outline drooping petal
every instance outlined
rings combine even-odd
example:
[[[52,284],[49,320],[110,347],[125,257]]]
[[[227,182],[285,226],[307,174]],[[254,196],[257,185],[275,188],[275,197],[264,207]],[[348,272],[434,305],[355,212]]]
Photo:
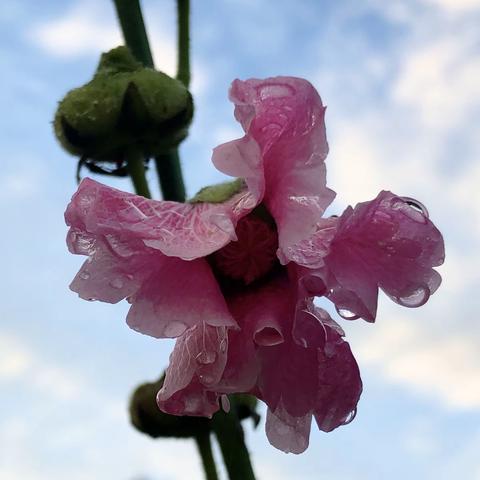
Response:
[[[330,252],[325,258],[324,278],[329,290],[328,296],[339,308],[348,310],[369,321],[375,321],[378,287],[385,291],[393,300],[402,305],[412,307],[421,306],[439,286],[441,280],[439,274],[432,268],[444,262],[444,245],[442,235],[429,219],[426,212],[418,210],[407,201],[387,191],[383,191],[372,201],[358,204],[355,209],[347,208],[340,218],[336,232],[330,246]]]
[[[146,245],[166,255],[188,260],[203,257],[217,250],[235,238],[235,227],[238,220],[256,206],[257,201],[249,190],[243,190],[224,203],[199,203],[193,204],[151,200],[106,186],[87,178],[83,180],[67,209],[65,216],[67,225],[96,236],[111,235],[123,238],[126,242],[140,240]]]
[[[250,177],[246,177],[248,185],[257,185],[256,191],[265,191],[263,200],[276,222],[279,234],[279,257],[285,256],[287,248],[305,238],[313,232],[325,209],[334,198],[334,192],[326,187],[326,174],[324,161],[328,152],[324,121],[325,109],[318,94],[312,85],[305,80],[291,77],[278,77],[262,80],[233,81],[229,97],[235,104],[235,116],[245,131],[245,137],[217,148],[213,158],[215,165],[222,171],[229,174],[239,171],[239,163]],[[261,162],[253,155],[252,139],[259,145]]]
[[[187,261],[176,258],[162,256],[154,273],[147,278],[136,294],[131,297],[132,305],[127,317],[127,322],[130,327],[142,333],[159,338],[169,337],[174,338],[179,336],[188,328],[205,323],[212,326],[225,326],[236,327],[236,323],[229,311],[218,284],[206,260],[202,259]]]
[[[166,372],[165,380],[162,388],[157,395],[157,403],[164,412],[177,415],[194,415],[210,417],[219,407],[218,401],[219,395],[213,389],[214,385],[218,383],[222,375],[226,364],[228,347],[227,330],[223,327],[214,327],[204,324],[194,326],[185,332],[176,342],[175,347],[170,357],[170,362]]]
[[[299,454],[304,452],[307,448],[309,444],[310,429],[311,429],[312,414],[309,413],[301,417],[295,417],[289,414],[280,403],[274,412],[270,409],[267,410],[266,424],[265,428],[268,440],[275,447],[287,453]]]

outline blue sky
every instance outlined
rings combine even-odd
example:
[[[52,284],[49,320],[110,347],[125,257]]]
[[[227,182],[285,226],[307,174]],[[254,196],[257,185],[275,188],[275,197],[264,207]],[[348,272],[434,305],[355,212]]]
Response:
[[[329,143],[328,182],[338,193],[331,212],[373,197],[384,188],[425,202],[435,223],[444,231],[447,249],[443,286],[425,307],[414,310],[403,309],[381,298],[377,324],[342,323],[362,371],[364,390],[355,422],[328,434],[312,432],[310,449],[302,456],[286,455],[269,446],[261,425],[256,431],[246,425],[248,440],[259,479],[397,480],[480,479],[480,344],[479,301],[480,194],[480,4],[478,0],[329,1],[217,0],[202,2],[193,0],[193,90],[196,102],[196,115],[190,136],[181,150],[189,194],[222,178],[210,164],[211,148],[240,134],[226,95],[231,79],[287,74],[305,77],[315,84],[328,108],[326,120]],[[53,139],[50,123],[58,100],[69,90],[89,80],[101,52],[121,42],[110,1],[83,0],[9,0],[0,5],[0,66],[2,74],[0,130],[0,196],[2,265],[0,315],[0,480],[116,479],[185,480],[200,478],[198,457],[191,441],[151,441],[128,426],[126,403],[129,392],[139,382],[155,378],[166,365],[172,342],[151,339],[130,331],[124,322],[128,304],[114,306],[81,301],[67,287],[82,261],[66,252],[63,211],[75,188],[75,159],[62,152]],[[144,1],[146,19],[158,68],[172,74],[175,68],[174,1]],[[128,180],[117,180],[109,184],[130,190]]]

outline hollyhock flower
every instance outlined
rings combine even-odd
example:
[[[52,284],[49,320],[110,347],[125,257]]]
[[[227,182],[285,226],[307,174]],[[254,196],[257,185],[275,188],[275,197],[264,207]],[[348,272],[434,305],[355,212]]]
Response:
[[[82,182],[65,213],[70,230],[67,239],[70,252],[89,256],[70,286],[83,298],[115,303],[125,298],[132,304],[126,322],[134,329],[151,336],[177,338],[163,386],[156,399],[161,409],[170,414],[212,416],[227,393],[250,392],[268,404],[266,431],[271,444],[287,452],[300,453],[307,448],[312,417],[322,431],[330,431],[353,420],[362,388],[358,367],[340,326],[312,302],[315,296],[326,295],[340,310],[374,321],[378,286],[397,302],[410,306],[421,305],[439,285],[439,275],[432,269],[443,259],[443,239],[423,211],[413,210],[412,202],[384,191],[374,200],[346,210],[340,218],[321,218],[335,194],[326,187],[325,157],[328,151],[324,122],[324,107],[315,89],[307,81],[286,76],[263,80],[234,81],[229,95],[235,104],[235,116],[245,131],[244,137],[215,148],[212,161],[221,172],[242,179],[223,201],[200,194],[193,202],[184,204],[151,200],[116,190],[87,179]]]

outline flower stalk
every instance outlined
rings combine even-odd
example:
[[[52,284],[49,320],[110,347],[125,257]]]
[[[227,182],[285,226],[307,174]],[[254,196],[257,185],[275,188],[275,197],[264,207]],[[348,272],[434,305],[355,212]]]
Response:
[[[126,45],[130,48],[135,57],[147,67],[153,68],[154,64],[139,0],[114,0],[115,7]],[[184,184],[177,147],[163,154],[156,157],[157,173],[164,200],[184,202],[186,197]],[[179,31],[178,38],[182,53],[179,57],[183,60],[178,62],[182,69],[182,79],[190,79],[189,64],[189,32],[189,8],[188,1],[179,1],[178,11],[179,15]]]
[[[190,4],[189,0],[177,0],[178,27],[177,31],[178,45],[177,79],[180,80],[188,89],[190,82],[190,57],[189,53],[190,49],[189,16],[190,10]]]
[[[229,395],[230,407],[230,412],[219,411],[212,417],[212,427],[218,441],[230,480],[255,480],[255,477],[250,459],[249,453],[245,443],[244,432],[239,419],[234,397]]]
[[[137,194],[147,198],[151,198],[151,194],[149,188],[145,173],[145,166],[143,154],[136,148],[133,147],[128,150],[126,154],[126,158],[127,168],[133,184],[135,191]]]
[[[218,480],[218,476],[212,449],[211,443],[210,432],[206,431],[207,432],[200,432],[195,438],[204,469],[205,475],[205,480]]]

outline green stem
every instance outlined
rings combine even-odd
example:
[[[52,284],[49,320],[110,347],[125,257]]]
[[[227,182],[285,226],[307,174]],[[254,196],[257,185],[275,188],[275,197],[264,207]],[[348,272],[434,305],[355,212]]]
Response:
[[[139,195],[143,196],[147,198],[151,198],[149,187],[146,179],[145,172],[144,158],[141,152],[135,148],[131,148],[126,154],[127,166],[135,191]]]
[[[125,42],[132,52],[135,57],[147,67],[153,68],[154,65],[140,5],[139,0],[113,0],[116,8],[117,14],[122,30]]]
[[[210,435],[210,432],[205,432],[199,433],[196,437],[197,446],[201,457],[204,469],[205,475],[206,480],[218,480],[218,476],[212,450]]]
[[[184,84],[186,88],[189,88],[190,80],[190,57],[189,52],[190,48],[189,27],[189,21],[190,7],[189,0],[177,0],[178,28],[177,27],[178,45],[178,55],[177,78],[179,80]]]
[[[177,147],[169,152],[157,156],[155,159],[156,166],[159,178],[160,186],[164,200],[168,200],[180,202],[184,202],[186,197],[179,156]]]
[[[228,413],[220,411],[215,414],[212,419],[212,426],[220,446],[225,464],[230,480],[255,480],[255,477],[250,459],[249,453],[245,444],[243,428],[238,417],[233,397],[229,396],[231,408]]]

